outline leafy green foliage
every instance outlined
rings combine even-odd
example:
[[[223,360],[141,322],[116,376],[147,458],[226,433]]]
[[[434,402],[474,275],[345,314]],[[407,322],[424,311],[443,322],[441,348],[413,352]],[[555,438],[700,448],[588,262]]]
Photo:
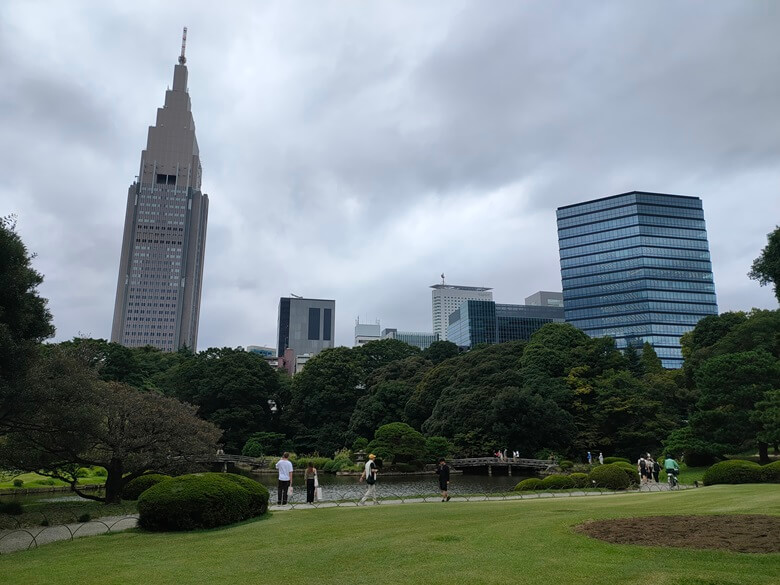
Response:
[[[595,467],[589,474],[589,481],[595,482],[595,486],[615,490],[621,490],[629,487],[629,480],[624,470],[617,466],[620,464],[606,464]]]
[[[739,460],[729,460],[717,463],[711,467],[704,473],[703,480],[705,485],[728,484],[761,483],[762,479],[762,467],[754,462]]]
[[[768,235],[768,243],[759,256],[754,261],[748,276],[752,279],[756,280],[763,286],[771,283],[774,287],[775,296],[780,303],[780,225],[775,230]]]
[[[160,482],[165,481],[171,478],[171,475],[161,474],[146,474],[135,478],[127,483],[122,490],[122,498],[129,500],[137,500],[141,493]]]
[[[369,445],[368,449],[378,457],[386,461],[394,463],[411,463],[423,460],[425,456],[426,441],[423,435],[405,423],[396,422],[384,425],[378,428],[374,435],[374,439]]]
[[[428,462],[439,462],[442,458],[447,459],[453,451],[453,446],[446,437],[438,436],[434,436],[425,438],[425,457]]]
[[[146,530],[161,531],[176,531],[215,527],[234,523],[263,513],[267,507],[268,497],[267,489],[247,478],[232,474],[207,473],[181,476],[159,483],[143,492],[138,499],[139,525]]]
[[[55,333],[51,315],[47,307],[47,301],[38,295],[37,288],[43,281],[43,277],[31,267],[32,258],[16,231],[13,217],[0,217],[0,432],[18,416],[24,418],[18,411],[25,405],[20,392],[24,377],[37,357],[38,344]]]
[[[200,417],[212,423],[223,430],[224,449],[228,452],[238,453],[253,432],[273,432],[275,422],[271,407],[272,403],[283,410],[288,400],[281,395],[280,374],[273,370],[263,358],[240,349],[212,348],[183,360],[172,369],[164,386],[166,394],[172,395],[183,401],[196,405]]]
[[[430,361],[434,364],[438,364],[450,358],[457,357],[459,353],[459,348],[455,343],[448,341],[434,341],[429,347],[422,351],[422,357]]]
[[[776,461],[774,462],[763,466],[761,472],[762,478],[762,482],[767,483],[780,483],[780,461]]]
[[[685,426],[672,432],[664,442],[664,455],[670,454],[677,459],[684,459],[687,464],[691,466],[702,466],[711,465],[717,461],[723,449],[716,444],[710,443],[696,436],[690,426]]]
[[[626,458],[621,457],[617,457],[611,456],[613,457],[605,457],[604,460],[604,464],[608,464],[620,462],[631,464],[630,460]]]
[[[250,457],[261,457],[265,455],[281,455],[282,453],[291,449],[291,443],[283,433],[265,432],[252,433],[242,449],[241,454]]]
[[[569,477],[572,481],[575,488],[582,488],[591,487],[589,476],[585,473],[576,472],[570,474]]]
[[[575,487],[573,479],[567,475],[562,475],[555,474],[545,477],[542,481],[542,488],[555,490],[562,489],[570,489]]]
[[[539,490],[543,489],[543,480],[539,478],[533,477],[521,481],[515,486],[514,491],[532,491]]]

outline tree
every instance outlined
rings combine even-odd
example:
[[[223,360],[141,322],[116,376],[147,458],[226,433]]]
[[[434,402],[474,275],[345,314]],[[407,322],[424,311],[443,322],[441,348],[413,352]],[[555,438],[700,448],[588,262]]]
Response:
[[[25,418],[26,423],[8,434],[0,449],[0,461],[20,469],[35,471],[66,481],[76,493],[85,498],[112,503],[119,502],[124,484],[148,471],[175,472],[191,467],[214,453],[221,431],[196,416],[194,407],[155,393],[141,391],[117,382],[104,382],[76,356],[57,348],[51,348],[26,380],[26,396],[34,406]],[[79,489],[77,471],[81,466],[101,466],[107,470],[105,496],[84,493]]]
[[[370,393],[360,397],[357,401],[350,420],[348,431],[349,437],[355,437],[368,435],[379,426],[404,419],[404,409],[407,402],[414,390],[414,386],[406,382],[400,381],[386,381],[378,384],[371,389]]]
[[[774,287],[774,293],[780,303],[780,225],[775,230],[768,235],[768,244],[762,251],[758,258],[755,259],[748,274],[749,278],[756,280],[763,286],[771,283]]]
[[[20,399],[21,394],[19,385],[36,358],[39,344],[54,334],[51,315],[47,307],[47,301],[38,295],[37,288],[43,281],[43,277],[31,267],[33,255],[29,254],[23,242],[16,232],[13,217],[0,217],[0,431],[7,427],[13,417],[23,405]]]
[[[661,361],[650,342],[644,342],[642,349],[640,360],[640,366],[642,374],[659,374],[665,372]]]
[[[707,442],[720,445],[723,452],[727,450],[739,450],[751,443],[758,444],[761,462],[768,462],[768,443],[762,439],[764,431],[762,418],[758,415],[757,406],[766,399],[766,393],[780,387],[780,361],[766,351],[749,351],[715,356],[703,363],[696,373],[696,382],[700,392],[698,410],[691,418],[691,425],[695,437]]]
[[[426,441],[423,435],[405,423],[396,422],[381,426],[375,431],[374,438],[367,448],[381,459],[395,463],[410,463],[422,461],[425,456]]]
[[[414,356],[420,355],[420,350],[417,346],[412,346],[402,341],[394,339],[382,339],[369,342],[361,346],[354,348],[353,351],[364,371],[366,377],[376,370],[395,361]]]
[[[297,452],[314,452],[333,453],[347,444],[347,433],[352,413],[356,403],[366,392],[363,382],[363,372],[358,357],[352,349],[339,347],[322,351],[308,361],[305,368],[293,377],[291,405],[287,413],[287,423],[292,430]]]
[[[459,353],[459,348],[455,343],[448,341],[435,341],[427,348],[422,351],[422,357],[436,364],[438,364],[450,358],[457,357]]]
[[[211,348],[183,359],[165,376],[163,387],[166,393],[197,406],[200,417],[213,423],[224,431],[225,451],[236,453],[240,451],[252,433],[265,431],[276,432],[277,417],[272,409],[276,405],[277,411],[285,406],[284,401],[280,394],[280,376],[260,357],[241,349],[223,348]]]
[[[425,438],[425,451],[426,459],[430,462],[437,462],[443,458],[448,458],[453,451],[453,446],[446,437],[436,436]]]
[[[285,451],[289,450],[290,446],[290,442],[284,434],[271,432],[260,432],[252,434],[244,445],[241,454],[246,456],[255,457],[261,457],[267,454],[281,455]]]

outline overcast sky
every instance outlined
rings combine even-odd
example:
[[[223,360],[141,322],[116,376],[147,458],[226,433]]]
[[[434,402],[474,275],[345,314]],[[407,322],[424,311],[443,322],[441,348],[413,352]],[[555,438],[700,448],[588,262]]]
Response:
[[[405,330],[431,331],[431,286],[443,271],[449,283],[493,287],[495,301],[518,303],[537,290],[561,290],[555,207],[632,190],[645,190],[702,197],[720,311],[778,307],[771,290],[745,277],[780,217],[780,1],[639,2],[407,1],[143,2],[3,0],[0,7],[0,215],[17,214],[18,229],[46,280],[39,290],[49,301],[60,341],[79,335],[110,337],[127,190],[137,173],[148,130],[171,82],[183,25],[188,27],[189,86],[210,209],[198,347],[276,344],[278,298],[289,294],[336,299],[336,344],[352,345],[355,318]]]

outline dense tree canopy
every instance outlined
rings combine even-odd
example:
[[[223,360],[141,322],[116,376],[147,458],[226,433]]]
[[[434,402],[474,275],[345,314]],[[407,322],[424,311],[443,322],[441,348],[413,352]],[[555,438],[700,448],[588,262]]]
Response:
[[[110,503],[118,501],[125,483],[150,470],[161,472],[182,471],[213,455],[220,433],[217,428],[196,416],[194,407],[152,392],[145,392],[118,382],[103,382],[78,353],[54,347],[47,350],[26,379],[25,396],[30,407],[24,418],[26,424],[19,426],[7,435],[0,449],[0,463],[20,469],[40,472],[67,481],[81,496]],[[77,469],[82,466],[103,466],[108,472],[105,495],[98,496],[79,492],[77,485]]]
[[[775,230],[768,235],[768,244],[762,251],[759,257],[753,262],[751,270],[748,274],[749,277],[759,282],[762,286],[770,283],[773,285],[776,298],[780,303],[780,225]]]
[[[35,360],[40,342],[54,334],[51,315],[47,307],[47,301],[39,296],[37,288],[43,281],[43,277],[31,267],[33,256],[29,254],[23,242],[16,232],[13,218],[0,216],[0,432],[8,424],[21,405],[19,401],[19,384]]]

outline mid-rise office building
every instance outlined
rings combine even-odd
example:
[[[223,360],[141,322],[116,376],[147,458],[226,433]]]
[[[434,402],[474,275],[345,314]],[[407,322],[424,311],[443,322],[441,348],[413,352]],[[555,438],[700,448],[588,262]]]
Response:
[[[382,338],[380,329],[381,327],[379,321],[373,324],[360,323],[359,318],[355,322],[354,339],[354,346],[360,346],[371,341],[379,340]]]
[[[184,346],[196,351],[197,345],[209,197],[201,192],[201,165],[187,84],[188,74],[183,42],[178,65],[174,66],[173,87],[166,91],[164,107],[157,109],[156,125],[149,128],[146,149],[142,151],[138,179],[129,187],[112,328],[111,341],[130,347],[151,345],[165,351],[173,351]]]
[[[334,347],[335,316],[335,300],[313,299],[298,297],[282,297],[279,304],[278,325],[278,356],[284,356],[287,349],[291,349],[294,353],[293,361],[299,356],[306,354],[312,357],[324,349]]]
[[[539,291],[525,298],[525,305],[538,306],[559,307],[563,307],[563,295],[561,292]]]
[[[718,314],[702,201],[698,198],[645,192],[630,192],[622,194],[562,207],[557,210],[557,220],[564,302],[566,321],[576,326],[592,337],[611,336],[620,348],[650,342],[666,368],[679,368],[682,364],[680,336],[690,331],[703,316]]]
[[[451,285],[443,283],[432,285],[432,311],[433,333],[438,335],[438,339],[444,341],[448,339],[448,320],[451,313],[456,310],[467,300],[474,300],[493,301],[492,288]]]
[[[503,304],[498,304],[492,301],[478,301],[470,300],[465,302],[449,316],[448,339],[460,347],[467,348],[486,343],[490,344],[529,339],[533,333],[547,323],[564,321],[564,312],[563,307]]]
[[[428,348],[432,343],[439,340],[438,335],[434,333],[420,332],[400,331],[394,328],[387,328],[382,331],[382,338],[389,339],[396,339],[410,345],[418,347],[423,350]]]

